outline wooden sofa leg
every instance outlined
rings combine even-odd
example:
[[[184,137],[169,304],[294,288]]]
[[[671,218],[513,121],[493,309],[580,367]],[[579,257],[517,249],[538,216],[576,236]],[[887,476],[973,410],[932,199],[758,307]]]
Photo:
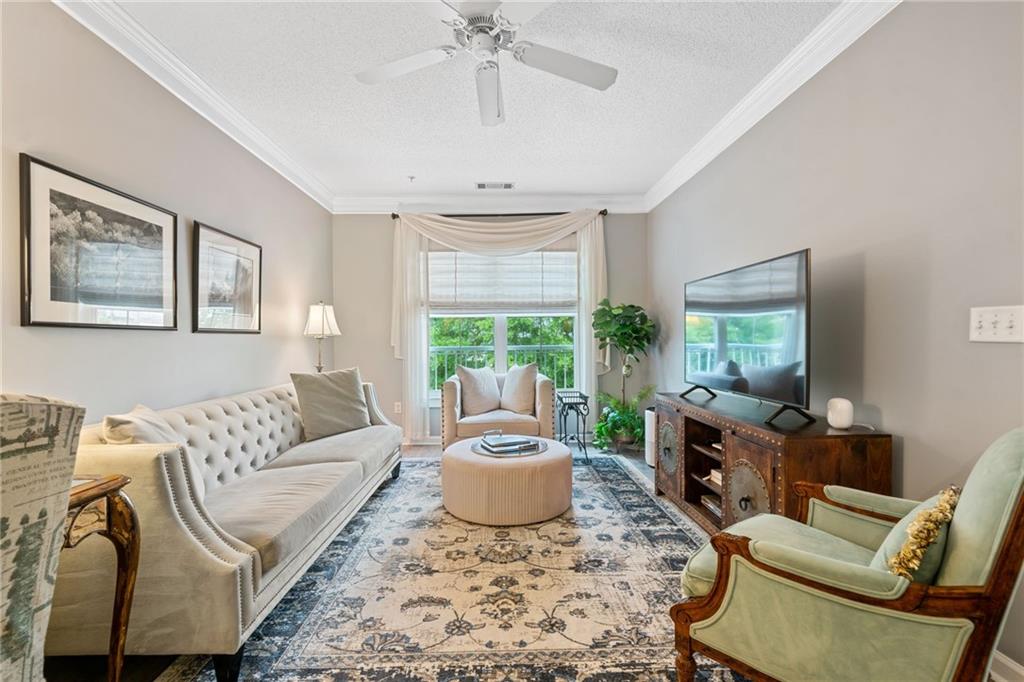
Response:
[[[391,473],[391,478],[394,480],[400,477],[401,462],[396,464]]]
[[[238,682],[240,670],[244,649],[244,643],[234,654],[220,654],[212,656],[217,682]]]

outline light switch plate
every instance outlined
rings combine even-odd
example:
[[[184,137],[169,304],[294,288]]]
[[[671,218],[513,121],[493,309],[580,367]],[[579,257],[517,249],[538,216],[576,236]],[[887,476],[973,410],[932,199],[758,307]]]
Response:
[[[402,403],[400,402],[395,402],[393,412],[396,414],[401,414],[402,412]]]
[[[969,341],[974,342],[1024,343],[1024,306],[994,306],[990,307],[971,307]]]

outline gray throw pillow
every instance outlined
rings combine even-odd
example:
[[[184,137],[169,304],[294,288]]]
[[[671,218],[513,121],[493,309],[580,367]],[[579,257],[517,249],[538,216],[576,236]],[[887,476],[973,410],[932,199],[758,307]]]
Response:
[[[309,441],[370,426],[370,419],[358,367],[318,374],[290,374],[295,388],[302,420],[305,440]]]
[[[472,416],[489,412],[500,408],[501,394],[499,390],[496,376],[491,368],[468,368],[460,365],[456,369],[456,374],[460,382],[462,406],[462,412],[464,416]]]
[[[787,365],[781,365],[770,367],[762,367],[751,365],[742,365],[742,375],[749,381],[749,392],[757,396],[789,402],[796,402],[796,374],[802,362],[798,361]]]

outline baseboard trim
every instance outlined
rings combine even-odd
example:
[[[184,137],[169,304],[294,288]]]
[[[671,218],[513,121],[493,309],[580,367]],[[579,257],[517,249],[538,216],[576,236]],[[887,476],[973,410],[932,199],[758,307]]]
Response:
[[[992,663],[990,667],[990,677],[993,682],[1024,682],[1024,666],[1008,656],[996,650],[993,656]]]

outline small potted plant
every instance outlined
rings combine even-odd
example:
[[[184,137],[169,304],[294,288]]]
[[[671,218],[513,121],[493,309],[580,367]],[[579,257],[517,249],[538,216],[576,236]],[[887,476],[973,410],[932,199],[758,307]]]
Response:
[[[604,407],[594,430],[594,443],[600,448],[607,449],[614,444],[616,451],[622,445],[644,440],[644,416],[639,410],[640,403],[648,398],[653,391],[653,386],[647,386],[631,399],[626,398],[626,380],[632,375],[634,363],[638,362],[640,353],[647,355],[647,347],[653,342],[655,335],[655,326],[642,307],[630,304],[612,305],[607,298],[600,302],[593,315],[594,334],[602,350],[610,346],[617,351],[622,362],[620,397],[615,397],[603,392],[598,395],[598,400]]]

